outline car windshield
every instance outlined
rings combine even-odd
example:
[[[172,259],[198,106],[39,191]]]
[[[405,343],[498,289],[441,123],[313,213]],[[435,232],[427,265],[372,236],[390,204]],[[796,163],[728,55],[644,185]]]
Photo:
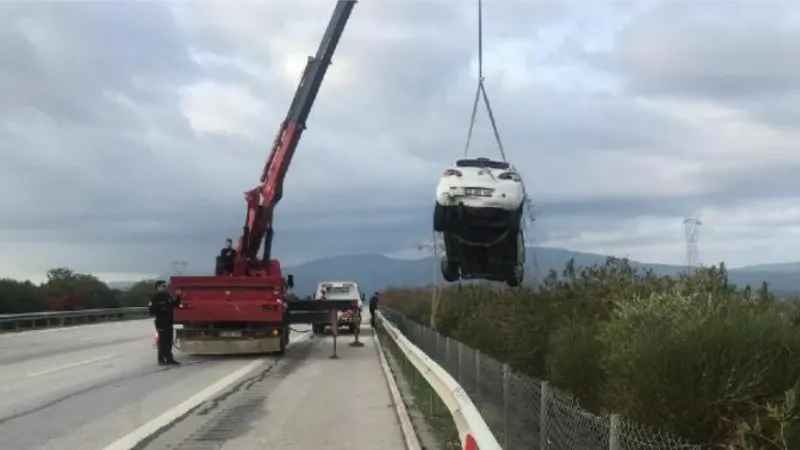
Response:
[[[352,286],[330,286],[326,288],[326,292],[329,294],[347,294],[351,292]]]
[[[465,168],[485,168],[505,170],[510,168],[510,164],[506,162],[488,160],[490,159],[464,159],[456,161],[456,167]]]

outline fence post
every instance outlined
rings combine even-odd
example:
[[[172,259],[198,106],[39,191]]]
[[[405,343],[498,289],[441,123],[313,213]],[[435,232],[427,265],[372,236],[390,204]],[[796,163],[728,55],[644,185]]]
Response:
[[[459,341],[456,341],[457,359],[456,370],[455,377],[459,384],[463,386],[462,372],[462,368],[463,354],[462,356],[463,348],[463,343]]]
[[[475,402],[476,406],[480,409],[481,397],[481,364],[480,360],[481,352],[473,348],[472,350],[474,354],[475,366]]]
[[[504,363],[502,367],[502,384],[503,406],[503,449],[509,449],[509,429],[510,407],[510,378],[511,370],[509,364]]]
[[[452,376],[453,374],[452,368],[450,363],[451,351],[451,339],[447,336],[445,336],[445,357],[443,366]]]
[[[548,418],[549,414],[549,397],[551,394],[548,381],[541,381],[540,404],[539,432],[540,442],[540,450],[544,450],[548,447],[549,437],[549,422]]]
[[[619,414],[611,414],[610,419],[609,446],[609,450],[622,450],[620,435],[620,428],[621,422]]]

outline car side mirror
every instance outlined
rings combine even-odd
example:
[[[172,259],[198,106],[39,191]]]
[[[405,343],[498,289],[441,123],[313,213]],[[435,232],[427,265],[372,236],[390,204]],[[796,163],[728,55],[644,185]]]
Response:
[[[294,278],[292,274],[288,274],[286,278],[286,280],[287,284],[290,289],[294,287]]]

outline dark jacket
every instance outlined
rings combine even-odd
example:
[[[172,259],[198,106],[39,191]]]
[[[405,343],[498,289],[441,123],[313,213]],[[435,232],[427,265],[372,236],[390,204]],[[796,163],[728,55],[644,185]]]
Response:
[[[174,325],[174,309],[180,305],[180,298],[175,298],[167,292],[162,291],[160,292],[156,292],[152,297],[149,306],[150,315],[155,317],[156,327],[169,327]]]
[[[374,295],[370,298],[369,303],[369,307],[370,309],[374,309],[377,308],[378,303],[379,299],[378,295]]]
[[[235,249],[231,248],[222,248],[219,257],[222,262],[223,267],[225,272],[229,274],[233,272],[234,262],[237,253]]]

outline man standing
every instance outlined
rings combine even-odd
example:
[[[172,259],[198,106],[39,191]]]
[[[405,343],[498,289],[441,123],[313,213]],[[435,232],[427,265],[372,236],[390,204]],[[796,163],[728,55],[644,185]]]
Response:
[[[167,283],[162,280],[155,282],[155,287],[156,291],[150,301],[149,308],[150,315],[155,317],[155,325],[158,335],[158,361],[159,365],[179,365],[172,353],[174,330],[174,309],[180,305],[180,292],[176,293],[176,297],[174,299],[167,290]]]
[[[379,293],[375,292],[371,297],[369,301],[370,321],[372,328],[376,328],[376,322],[375,318],[376,310],[378,305],[379,297]]]
[[[232,247],[232,239],[226,239],[224,246],[221,251],[218,257],[218,272],[222,272],[217,274],[218,275],[224,274],[227,275],[232,275],[234,267],[234,262],[237,252]]]

